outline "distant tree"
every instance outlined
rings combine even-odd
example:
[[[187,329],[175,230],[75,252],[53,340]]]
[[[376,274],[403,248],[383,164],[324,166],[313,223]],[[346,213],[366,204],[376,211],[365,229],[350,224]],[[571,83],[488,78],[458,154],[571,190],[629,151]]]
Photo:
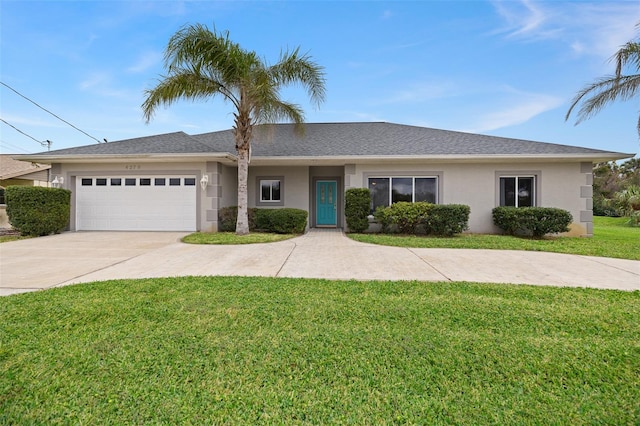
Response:
[[[576,125],[598,113],[604,106],[617,100],[624,101],[632,99],[637,95],[640,88],[640,43],[636,41],[629,41],[617,51],[611,59],[616,65],[615,74],[607,75],[586,86],[576,94],[564,119],[567,121],[578,104],[582,104],[577,114]],[[640,115],[637,124],[637,129],[640,136]],[[628,69],[630,73],[624,73]],[[640,28],[640,23],[636,26]]]
[[[640,159],[634,158],[619,164],[613,161],[595,164],[593,168],[593,210],[595,215],[602,216],[612,216],[625,215],[629,210],[625,208],[620,208],[619,198],[619,194],[630,188],[640,186]]]
[[[282,52],[278,63],[270,66],[254,52],[246,50],[229,40],[229,32],[217,33],[200,24],[184,26],[171,37],[165,51],[165,66],[167,73],[155,88],[146,91],[146,99],[142,106],[146,122],[150,121],[157,107],[162,104],[168,106],[180,99],[201,100],[218,97],[231,103],[234,108],[234,129],[235,145],[238,156],[238,209],[236,233],[240,235],[249,233],[247,182],[253,125],[284,120],[295,123],[298,131],[302,131],[303,112],[300,106],[281,100],[280,91],[286,85],[298,84],[306,89],[311,101],[319,105],[325,98],[325,84],[323,68],[313,62],[309,56],[300,53],[298,48],[290,52]]]

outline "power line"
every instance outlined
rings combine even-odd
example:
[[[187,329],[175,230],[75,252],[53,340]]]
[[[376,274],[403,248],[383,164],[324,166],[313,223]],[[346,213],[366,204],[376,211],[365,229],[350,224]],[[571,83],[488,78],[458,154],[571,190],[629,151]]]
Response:
[[[52,142],[48,140],[44,141],[40,141],[36,139],[30,135],[21,130],[4,120],[4,119],[0,118],[0,122],[1,121],[20,133],[30,138],[43,146],[47,146],[50,150],[50,148]]]
[[[7,142],[1,139],[0,140],[0,146],[8,147],[9,148],[27,153],[29,153],[31,152],[24,148]]]
[[[40,105],[19,92],[4,82],[0,81],[0,83],[28,101],[60,120],[77,130],[89,137],[93,139],[99,143],[103,142],[82,130],[50,111]]]

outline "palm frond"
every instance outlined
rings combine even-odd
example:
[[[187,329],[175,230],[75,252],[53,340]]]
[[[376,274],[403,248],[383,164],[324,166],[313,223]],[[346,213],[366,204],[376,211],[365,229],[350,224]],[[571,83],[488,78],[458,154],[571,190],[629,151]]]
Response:
[[[636,42],[628,42],[617,51],[615,55],[611,58],[616,64],[616,69],[615,74],[618,78],[622,76],[623,69],[627,66],[632,66],[636,70],[640,70],[640,43]]]
[[[324,68],[312,61],[308,54],[301,55],[298,47],[291,52],[288,51],[281,53],[280,59],[277,64],[269,67],[269,74],[272,76],[279,86],[291,84],[298,84],[305,88],[311,101],[318,105],[324,101],[326,96],[325,87],[326,80],[325,79]]]
[[[634,98],[640,89],[640,74],[625,76],[618,77],[616,76],[606,76],[580,90],[574,98],[568,111],[565,116],[565,120],[568,120],[574,109],[579,103],[583,103],[577,115],[577,124],[589,118],[597,113],[606,105],[617,100],[625,101]]]
[[[218,94],[222,95],[224,98],[233,102],[225,93],[224,87],[218,82],[193,73],[189,71],[180,72],[174,69],[174,74],[163,78],[156,87],[145,91],[146,99],[142,105],[143,113],[146,122],[149,122],[153,116],[157,107],[161,105],[166,107],[171,105],[181,99],[197,100],[212,97]]]
[[[582,103],[577,115],[576,125],[601,111],[604,106],[617,100],[625,101],[636,97],[640,88],[640,43],[636,41],[629,41],[618,50],[610,59],[616,65],[614,75],[605,76],[581,89],[572,100],[569,108],[565,116],[565,121],[568,120],[578,105]],[[632,69],[630,74],[622,74],[626,68]],[[640,116],[637,125],[638,134],[640,135]],[[640,29],[640,21],[636,26]]]

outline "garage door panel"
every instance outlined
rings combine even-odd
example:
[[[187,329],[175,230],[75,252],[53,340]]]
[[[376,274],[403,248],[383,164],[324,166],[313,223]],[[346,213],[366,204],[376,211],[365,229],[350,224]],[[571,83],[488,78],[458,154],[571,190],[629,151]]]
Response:
[[[76,195],[76,230],[109,230],[196,231],[196,186],[184,184],[187,178],[193,183],[195,176],[147,176],[143,177],[107,176],[106,181],[107,185],[101,186],[95,184],[104,177],[92,178],[77,178]],[[147,181],[151,185],[139,185]],[[121,185],[111,185],[114,181]],[[135,183],[135,185],[126,185],[126,183]],[[173,185],[169,184],[171,178]],[[181,185],[175,185],[177,181]]]

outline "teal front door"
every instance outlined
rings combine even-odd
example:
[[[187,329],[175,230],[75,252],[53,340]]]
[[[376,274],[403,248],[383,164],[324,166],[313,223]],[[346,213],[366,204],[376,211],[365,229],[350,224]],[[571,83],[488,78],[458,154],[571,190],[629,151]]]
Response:
[[[337,181],[326,181],[320,180],[316,182],[316,225],[329,227],[337,225]]]

